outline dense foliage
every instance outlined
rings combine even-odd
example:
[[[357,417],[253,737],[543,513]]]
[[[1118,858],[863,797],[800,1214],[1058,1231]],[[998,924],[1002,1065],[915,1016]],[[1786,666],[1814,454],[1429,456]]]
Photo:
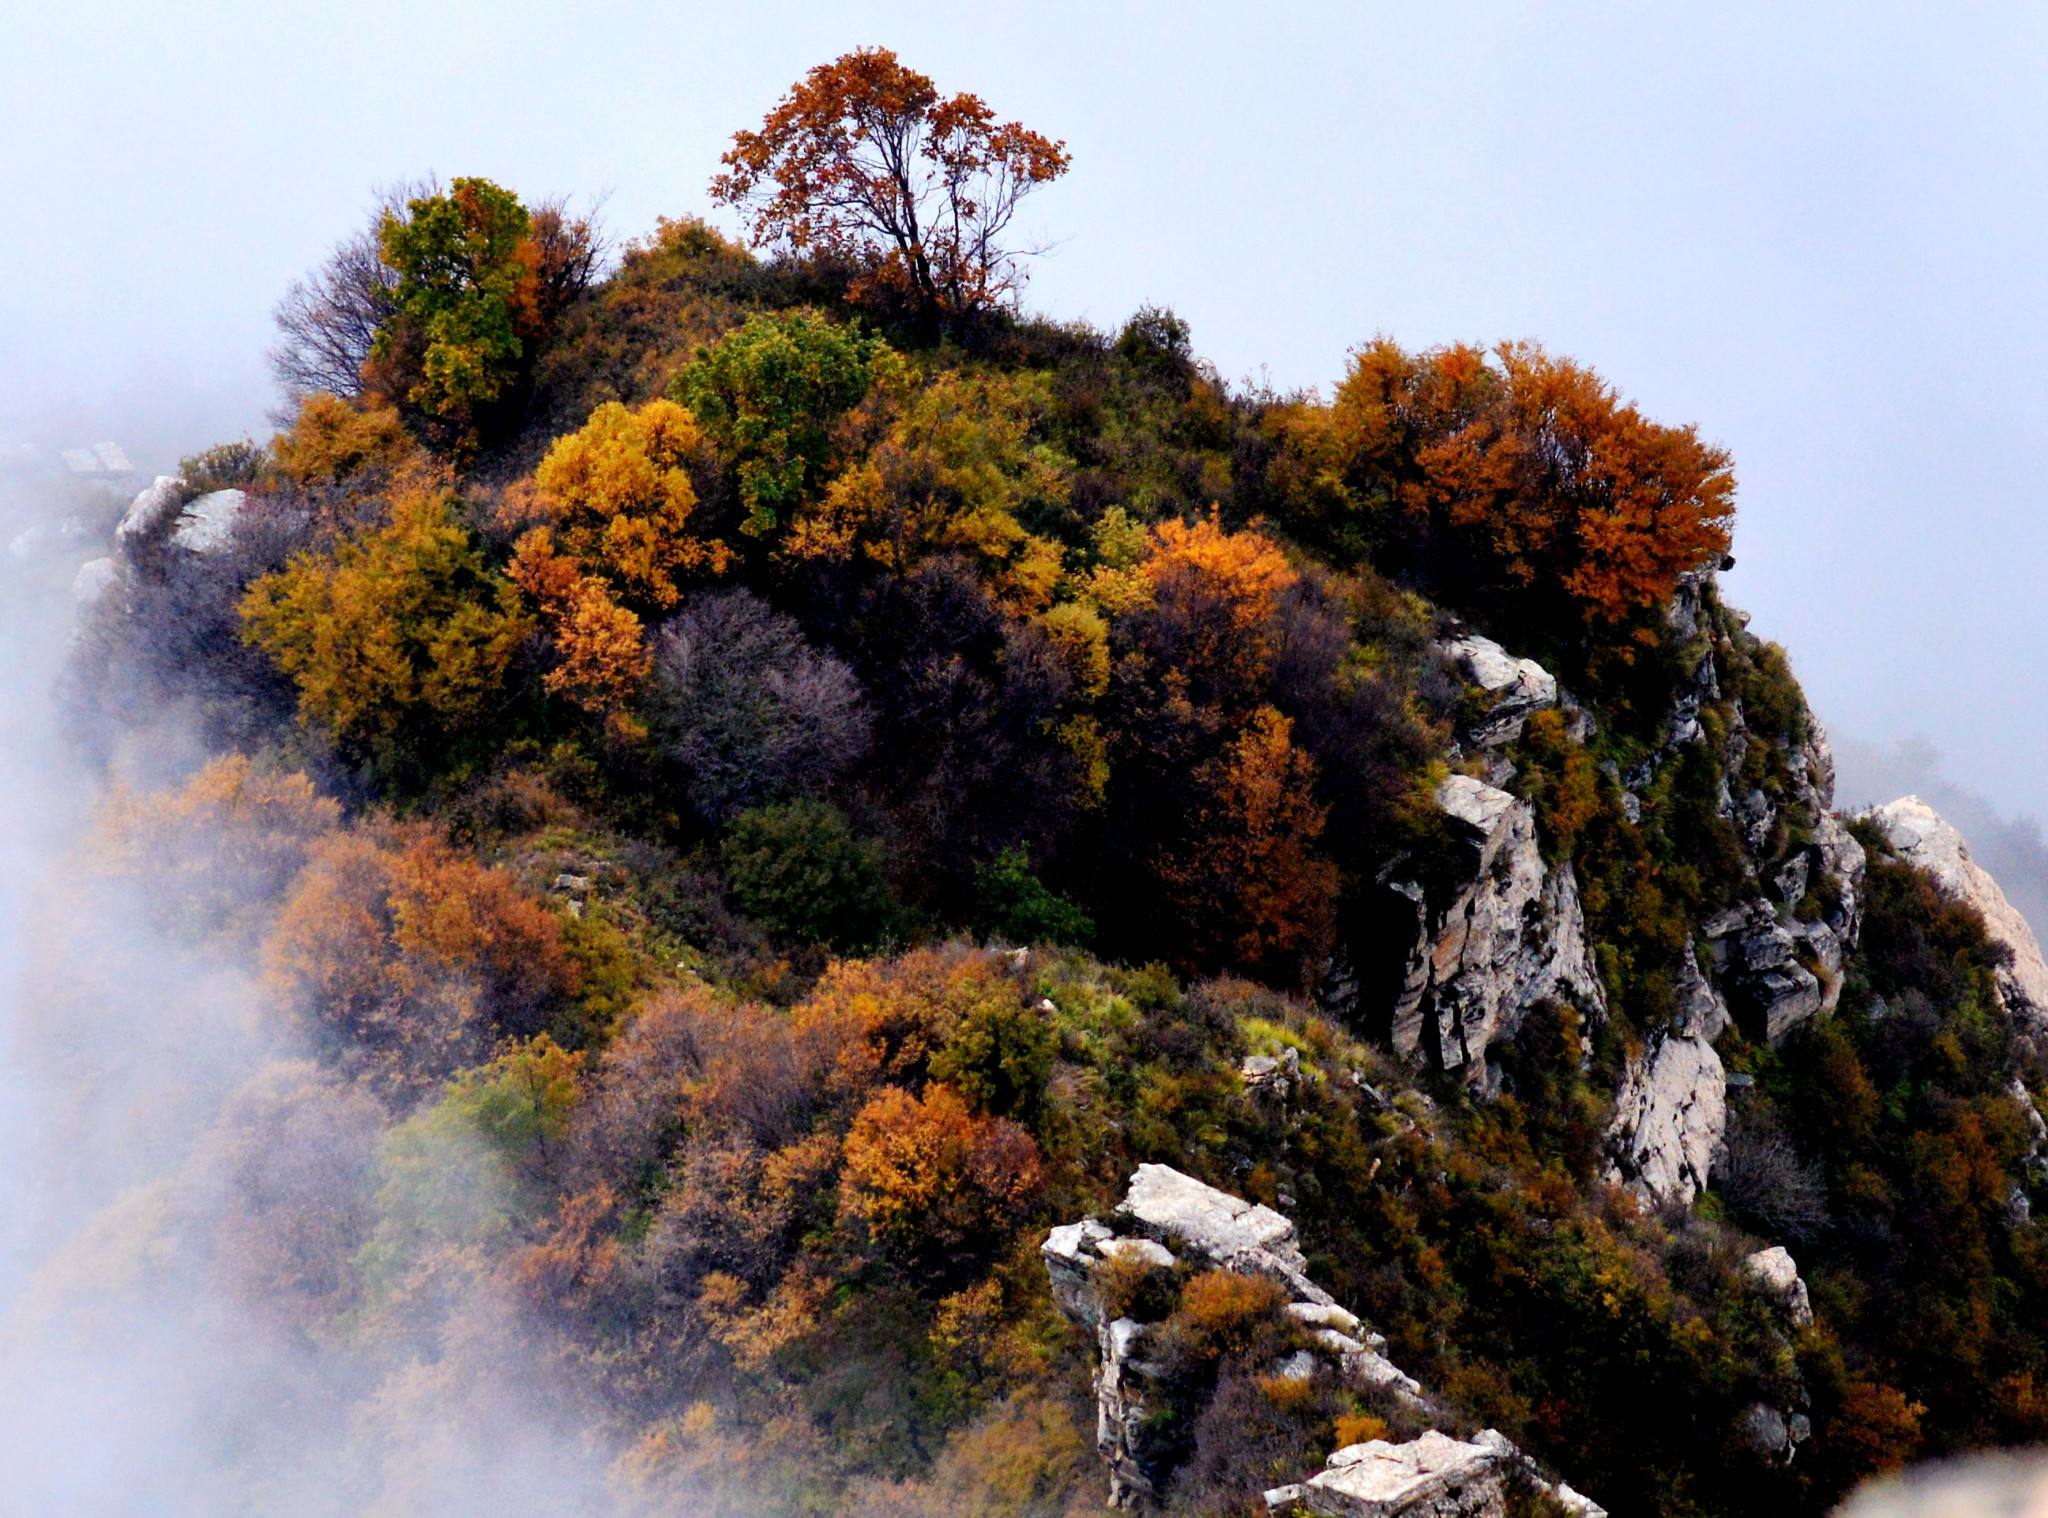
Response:
[[[1700,582],[1728,550],[1734,485],[1725,453],[1645,417],[1586,369],[1532,347],[1360,348],[1333,400],[1239,392],[1193,358],[1185,324],[1148,308],[1114,334],[1020,317],[1003,232],[1019,196],[1066,169],[1064,150],[870,51],[817,70],[729,155],[716,194],[751,208],[765,263],[697,221],[668,222],[598,279],[593,229],[476,178],[402,198],[284,313],[297,410],[267,450],[214,462],[251,493],[225,551],[154,559],[79,640],[79,716],[104,749],[148,689],[194,709],[219,757],[160,796],[124,795],[109,817],[109,867],[152,880],[179,933],[254,952],[275,1005],[384,1140],[349,1210],[286,1194],[250,1226],[261,1280],[292,1282],[319,1333],[365,1338],[444,1321],[471,1286],[531,1304],[535,1355],[574,1374],[627,1454],[613,1475],[648,1511],[1011,1515],[1092,1510],[1090,1342],[1054,1312],[1035,1250],[1047,1225],[1105,1209],[1135,1162],[1163,1160],[1298,1217],[1317,1278],[1386,1333],[1403,1366],[1624,1513],[1820,1512],[1852,1480],[1922,1450],[2048,1436],[2048,1243],[2028,1213],[2030,1131],[1982,925],[1869,838],[1869,921],[1838,1010],[1773,1051],[1733,1029],[1723,1051],[1756,1084],[1737,1109],[1723,1181],[1692,1215],[1656,1216],[1604,1182],[1599,1145],[1620,1063],[1672,1015],[1675,967],[1750,869],[1718,796],[1784,798],[1809,719],[1788,670]],[[1543,1007],[1513,1039],[1493,1101],[1399,1065],[1383,1047],[1388,883],[1446,867],[1435,795],[1467,693],[1432,650],[1458,612],[1566,673],[1592,736],[1539,712],[1512,750],[1548,858],[1574,862],[1612,1017]],[[1339,1443],[1415,1427],[1399,1404],[1264,1376],[1294,1330],[1257,1282],[1183,1271],[1163,1301],[1176,1511],[1244,1514]],[[1789,1334],[1736,1267],[1758,1236],[1799,1245],[1819,1318]],[[1714,737],[1624,796],[1621,779],[1658,750],[1687,673],[1710,653],[1723,681],[1692,715]],[[1814,1437],[1790,1467],[1758,1458],[1733,1433],[1745,1406],[1807,1392]],[[1284,1105],[1246,1089],[1238,1062],[1290,1049],[1302,1076]],[[1786,801],[1760,854],[1785,859],[1815,822]],[[1751,738],[1732,772],[1717,756],[1737,720]]]

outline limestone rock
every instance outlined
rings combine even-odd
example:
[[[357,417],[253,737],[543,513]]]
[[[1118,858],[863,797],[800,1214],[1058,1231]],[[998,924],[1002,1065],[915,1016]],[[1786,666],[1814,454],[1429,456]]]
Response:
[[[1752,1031],[1773,1043],[1830,1005],[1832,985],[1825,989],[1819,976],[1802,961],[1802,947],[1814,958],[1821,957],[1809,945],[1812,936],[1784,925],[1768,902],[1759,898],[1703,925],[1712,945],[1721,985],[1730,1005],[1740,1014],[1746,1014]],[[1827,940],[1839,969],[1841,944],[1831,934]]]
[[[1279,1213],[1216,1189],[1165,1165],[1143,1165],[1135,1172],[1115,1216],[1125,1233],[1093,1218],[1052,1229],[1041,1246],[1056,1303],[1069,1318],[1094,1330],[1100,1360],[1095,1376],[1098,1450],[1109,1472],[1111,1508],[1152,1506],[1171,1473],[1172,1452],[1153,1417],[1162,1367],[1146,1358],[1150,1325],[1110,1313],[1095,1275],[1111,1259],[1165,1271],[1184,1261],[1279,1279],[1294,1295],[1285,1312],[1304,1328],[1306,1343],[1274,1363],[1267,1373],[1295,1382],[1333,1375],[1354,1388],[1390,1397],[1420,1419],[1437,1420],[1443,1411],[1383,1353],[1386,1342],[1307,1278],[1293,1224]],[[1382,1445],[1372,1458],[1341,1450],[1324,1472],[1305,1481],[1276,1487],[1265,1495],[1271,1510],[1416,1518],[1497,1518],[1504,1512],[1507,1474],[1520,1472],[1546,1489],[1575,1518],[1605,1518],[1603,1511],[1564,1485],[1549,1486],[1530,1459],[1498,1433],[1484,1433],[1468,1444],[1433,1431],[1406,1445]]]
[[[131,559],[146,548],[162,541],[168,536],[184,504],[184,482],[176,476],[160,476],[136,495],[115,529],[115,544],[117,551]]]
[[[1500,644],[1470,632],[1442,645],[1443,656],[1462,678],[1485,693],[1489,704],[1484,712],[1461,735],[1474,747],[1494,748],[1519,737],[1530,713],[1557,704],[1558,688],[1555,678],[1536,661],[1512,656]]]
[[[116,527],[114,536],[116,551],[131,562],[168,544],[201,556],[219,551],[229,543],[234,523],[246,504],[246,493],[236,488],[216,491],[188,500],[186,482],[175,476],[160,476],[136,495]]]
[[[1604,1509],[1564,1483],[1548,1483],[1530,1460],[1499,1432],[1487,1429],[1464,1441],[1432,1429],[1407,1442],[1375,1441],[1344,1447],[1331,1456],[1324,1470],[1306,1481],[1265,1493],[1268,1510],[1274,1513],[1314,1514],[1329,1518],[1501,1518],[1506,1513],[1511,1479],[1518,1476],[1547,1494],[1571,1518],[1608,1518]]]
[[[178,524],[171,537],[172,542],[194,553],[203,555],[215,552],[226,546],[231,538],[234,523],[246,504],[246,494],[238,489],[224,489],[203,495],[185,503]]]
[[[1608,1136],[1609,1180],[1625,1184],[1656,1202],[1689,1206],[1706,1184],[1726,1131],[1726,1078],[1721,1060],[1709,1042],[1699,1034],[1664,1031],[1653,1036],[1646,1051],[1627,1065]]]
[[[1769,1461],[1790,1464],[1798,1448],[1810,1435],[1810,1421],[1804,1414],[1790,1413],[1762,1401],[1748,1406],[1737,1420],[1737,1430],[1753,1452]]]
[[[1754,1252],[1745,1259],[1743,1269],[1769,1295],[1784,1308],[1791,1323],[1796,1327],[1808,1326],[1813,1318],[1806,1286],[1790,1253],[1780,1245]]]
[[[1221,1268],[1275,1279],[1287,1286],[1295,1300],[1334,1306],[1334,1300],[1308,1278],[1293,1224],[1278,1212],[1211,1187],[1166,1165],[1142,1164],[1134,1171],[1125,1197],[1116,1210],[1117,1221],[1137,1233]]]
[[[1493,1449],[1432,1430],[1404,1444],[1377,1441],[1344,1447],[1331,1456],[1327,1468],[1305,1483],[1300,1510],[1333,1518],[1505,1518],[1506,1488],[1501,1459]]]
[[[119,561],[109,555],[82,563],[73,578],[72,591],[75,602],[82,612],[97,607],[121,581],[122,573]]]
[[[1251,1055],[1243,1060],[1239,1069],[1240,1077],[1248,1090],[1256,1095],[1285,1101],[1300,1079],[1299,1052],[1290,1046],[1283,1049],[1279,1055]]]
[[[1908,795],[1876,809],[1872,815],[1902,858],[1931,874],[1946,890],[1982,914],[1991,938],[2012,950],[2012,964],[1997,972],[1998,989],[2010,1012],[2036,1030],[2048,1028],[2048,965],[2032,927],[2010,903],[1993,877],[1976,863],[1961,835],[1919,797]]]
[[[1471,776],[1453,775],[1438,788],[1437,804],[1460,828],[1469,850],[1466,886],[1438,910],[1413,886],[1405,891],[1421,919],[1391,1023],[1394,1047],[1406,1057],[1427,1059],[1446,1070],[1460,1070],[1475,1084],[1488,1085],[1487,1048],[1497,1039],[1511,1037],[1530,1008],[1545,1000],[1568,1000],[1599,1019],[1605,1016],[1604,995],[1588,944],[1576,881],[1569,864],[1547,869],[1538,847],[1534,814],[1529,804]]]

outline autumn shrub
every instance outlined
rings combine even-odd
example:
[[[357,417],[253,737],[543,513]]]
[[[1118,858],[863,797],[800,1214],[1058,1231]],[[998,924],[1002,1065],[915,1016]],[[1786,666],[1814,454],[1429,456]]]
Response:
[[[341,808],[319,793],[303,773],[264,770],[242,755],[215,758],[174,792],[115,791],[102,820],[111,863],[123,873],[154,882],[148,905],[173,927],[194,934],[222,932],[237,936],[259,931],[319,840],[339,827]]]
[[[341,1068],[359,1071],[396,1092],[413,1091],[479,1059],[497,1031],[523,1038],[542,1031],[578,988],[576,969],[563,951],[558,920],[505,876],[452,849],[421,827],[392,830],[359,829],[327,835],[314,844],[262,947],[265,979],[288,1007],[304,1017]]]
[[[960,978],[950,998],[951,1028],[928,1064],[931,1076],[956,1090],[980,1112],[1029,1120],[1035,1113],[1052,1065],[1054,1037],[1047,1017],[1021,995],[1018,985],[1007,977],[973,980]]]
[[[390,525],[338,545],[331,553],[299,555],[282,571],[254,582],[240,604],[245,637],[294,682],[301,719],[332,735],[346,751],[392,777],[439,769],[449,758],[451,741],[479,735],[493,714],[511,663],[530,626],[510,585],[489,570],[470,534],[456,519],[448,496],[420,489],[394,501]]]
[[[299,403],[288,426],[273,439],[269,452],[279,474],[295,485],[310,489],[377,484],[388,478],[418,452],[394,408],[351,402],[324,391],[308,394]]]
[[[1005,1118],[976,1116],[953,1088],[935,1082],[920,1097],[896,1087],[884,1087],[860,1110],[846,1136],[841,1189],[841,1206],[896,1258],[954,1271],[961,1260],[984,1256],[998,1246],[1036,1199],[1042,1181],[1038,1148],[1027,1131]]]
[[[657,741],[683,772],[690,803],[699,816],[716,826],[746,808],[822,791],[867,749],[870,725],[859,683],[845,663],[808,645],[795,621],[743,589],[693,597],[660,631],[655,654],[655,686],[646,704]]]

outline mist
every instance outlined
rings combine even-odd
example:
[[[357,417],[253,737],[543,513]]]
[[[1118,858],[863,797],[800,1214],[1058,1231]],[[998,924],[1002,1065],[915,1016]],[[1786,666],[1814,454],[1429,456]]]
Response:
[[[175,708],[152,714],[143,751],[119,754],[104,778],[68,748],[54,695],[75,625],[71,573],[98,546],[0,554],[0,873],[0,1142],[10,1181],[0,1196],[0,1459],[7,1512],[178,1518],[194,1515],[606,1514],[609,1450],[561,1388],[510,1297],[468,1284],[431,1324],[379,1322],[375,1302],[337,1320],[312,1310],[322,1286],[300,1262],[333,1258],[375,1204],[380,1149],[393,1116],[375,1099],[324,1071],[262,991],[246,954],[219,937],[200,946],[168,929],[178,884],[109,867],[101,815],[129,774],[160,779],[197,748],[179,743]],[[0,500],[0,544],[64,542],[53,521],[104,508],[106,492],[20,488]],[[478,1206],[498,1178],[484,1156],[443,1155],[454,1208]]]

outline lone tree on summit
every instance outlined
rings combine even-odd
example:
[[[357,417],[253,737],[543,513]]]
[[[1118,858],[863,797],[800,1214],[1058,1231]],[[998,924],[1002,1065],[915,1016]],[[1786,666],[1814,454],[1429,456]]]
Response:
[[[810,71],[754,131],[739,132],[710,188],[715,199],[743,210],[753,243],[852,259],[863,267],[855,293],[907,293],[925,319],[953,320],[994,308],[1022,286],[1021,252],[1002,241],[1024,195],[1064,174],[1071,160],[1063,145],[1013,122],[999,123],[980,97],[964,93],[942,100],[930,78],[903,66],[891,51],[860,49]]]

